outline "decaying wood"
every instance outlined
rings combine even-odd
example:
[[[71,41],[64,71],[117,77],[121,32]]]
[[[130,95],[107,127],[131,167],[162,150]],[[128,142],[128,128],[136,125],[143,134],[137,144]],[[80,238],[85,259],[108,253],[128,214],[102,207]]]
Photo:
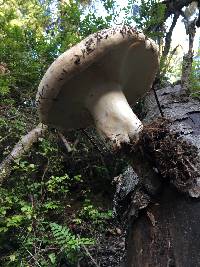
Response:
[[[47,130],[47,126],[44,125],[40,123],[37,127],[32,130],[27,134],[21,138],[21,139],[14,147],[10,154],[1,162],[0,167],[0,185],[10,174],[12,169],[11,167],[14,162],[19,159],[26,153],[28,152],[34,143],[38,141],[38,138],[43,136]]]
[[[117,191],[115,198],[116,212],[128,228],[127,251],[127,261],[125,266],[130,267],[150,266],[155,267],[179,266],[183,267],[194,266],[199,266],[199,259],[200,243],[199,241],[200,231],[198,227],[200,220],[200,206],[198,200],[200,196],[200,104],[198,100],[190,98],[180,85],[166,87],[157,91],[158,96],[165,118],[166,119],[162,119],[152,91],[145,99],[143,109],[146,115],[143,121],[146,124],[137,149],[129,147],[127,150],[128,157],[132,159],[132,169],[128,169],[121,179]],[[198,251],[195,255],[195,250]]]
[[[199,227],[200,223],[200,202],[189,199],[166,186],[164,190],[160,195],[157,201],[147,208],[132,225],[128,239],[128,256],[127,267],[142,267],[146,266],[151,267],[166,267],[170,266],[191,267],[195,267],[200,266],[200,231]]]

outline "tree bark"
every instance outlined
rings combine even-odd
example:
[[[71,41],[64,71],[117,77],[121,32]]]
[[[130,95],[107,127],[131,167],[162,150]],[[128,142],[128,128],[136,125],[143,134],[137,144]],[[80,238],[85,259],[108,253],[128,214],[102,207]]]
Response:
[[[200,266],[200,231],[199,227],[200,223],[200,202],[188,199],[173,189],[166,186],[157,202],[148,207],[139,217],[132,226],[129,233],[128,246],[128,255],[127,266],[132,267],[165,267],[169,266],[192,267]]]
[[[144,131],[139,149],[128,156],[132,158],[132,165],[135,173],[124,178],[124,183],[131,185],[131,189],[121,182],[121,188],[118,188],[116,196],[118,212],[124,223],[128,225],[127,246],[127,260],[125,266],[130,267],[144,267],[148,266],[157,267],[174,266],[187,267],[200,266],[200,201],[198,200],[200,196],[200,105],[199,101],[189,97],[180,85],[166,87],[157,92],[166,121],[160,123],[161,128],[159,128],[160,113],[152,93],[145,98],[143,109],[147,112],[144,120],[147,124],[148,131]],[[166,134],[164,124],[168,124],[169,133]],[[126,195],[123,190],[127,191]]]
[[[158,3],[159,4],[164,5],[165,9],[163,18],[163,22],[161,22],[161,23],[149,28],[148,29],[149,32],[154,31],[160,31],[163,25],[170,16],[174,14],[174,15],[179,13],[180,15],[184,16],[182,9],[183,7],[187,6],[193,2],[194,0],[165,0]],[[199,20],[197,20],[196,26],[199,27]],[[157,5],[157,3],[154,4]]]
[[[185,90],[189,90],[190,78],[191,73],[192,69],[193,57],[193,47],[194,39],[196,31],[195,20],[187,27],[186,32],[189,36],[189,47],[188,52],[183,58],[182,69],[182,73],[181,82],[182,86]]]
[[[174,14],[173,20],[168,32],[166,34],[165,41],[165,45],[164,50],[162,56],[162,57],[166,58],[164,57],[167,57],[168,53],[169,53],[172,39],[172,34],[175,27],[178,19],[180,15],[178,12]]]
[[[175,13],[173,12],[179,11],[185,6],[187,6],[195,0],[177,0],[173,1],[169,0],[165,0],[161,2],[162,4],[166,5],[165,14],[165,22],[167,18],[173,14]]]

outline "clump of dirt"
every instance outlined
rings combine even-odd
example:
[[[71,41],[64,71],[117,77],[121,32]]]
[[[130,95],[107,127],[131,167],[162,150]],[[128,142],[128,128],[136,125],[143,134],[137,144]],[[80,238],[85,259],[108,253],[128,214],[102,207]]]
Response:
[[[163,178],[168,179],[171,183],[175,185],[177,189],[183,192],[188,192],[194,185],[199,177],[199,171],[197,165],[198,157],[199,159],[197,148],[193,146],[187,142],[177,133],[170,131],[170,120],[160,118],[150,124],[146,125],[142,133],[141,132],[140,140],[136,148],[141,150],[144,155],[148,157],[148,158],[161,174]]]

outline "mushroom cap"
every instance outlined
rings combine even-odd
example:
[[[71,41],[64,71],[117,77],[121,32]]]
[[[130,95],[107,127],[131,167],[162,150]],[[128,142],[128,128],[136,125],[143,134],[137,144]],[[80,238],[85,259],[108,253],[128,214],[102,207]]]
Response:
[[[127,100],[130,105],[135,103],[145,92],[151,88],[154,79],[159,65],[159,58],[157,46],[154,42],[143,34],[128,26],[120,26],[122,27],[109,28],[90,35],[79,43],[60,55],[51,65],[40,82],[36,98],[36,102],[38,106],[40,121],[43,123],[60,129],[67,130],[87,127],[93,123],[93,119],[88,111],[86,103],[88,98],[94,94],[92,90],[100,84],[104,84],[106,89],[106,83],[111,83],[120,85]]]

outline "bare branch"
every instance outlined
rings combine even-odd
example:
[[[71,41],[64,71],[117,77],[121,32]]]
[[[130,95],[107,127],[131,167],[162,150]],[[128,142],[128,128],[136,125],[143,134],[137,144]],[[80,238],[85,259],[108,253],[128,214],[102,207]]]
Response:
[[[100,266],[95,260],[92,256],[87,248],[83,243],[82,246],[85,251],[87,255],[91,260],[95,267],[100,267]],[[79,234],[78,237],[80,238]]]
[[[161,56],[166,57],[168,55],[170,48],[172,38],[172,34],[175,27],[178,19],[180,15],[179,13],[175,13],[173,19],[172,23],[168,32],[166,35],[165,42],[165,46],[164,48],[163,55]]]
[[[58,134],[66,148],[69,153],[70,151],[71,153],[72,149],[69,143],[66,139],[64,135],[60,132],[58,130]]]
[[[176,11],[180,11],[183,7],[187,6],[195,0],[177,0],[173,1],[169,0],[164,0],[166,1],[162,1],[161,3],[166,5],[165,16],[165,20],[170,16],[176,12]]]
[[[47,126],[40,123],[37,127],[32,130],[27,134],[21,138],[21,139],[14,147],[10,154],[4,159],[0,165],[0,184],[8,177],[11,172],[12,168],[11,168],[13,163],[17,160],[21,158],[25,153],[29,151],[29,150],[35,142],[37,142],[39,137],[43,136],[47,129]]]

